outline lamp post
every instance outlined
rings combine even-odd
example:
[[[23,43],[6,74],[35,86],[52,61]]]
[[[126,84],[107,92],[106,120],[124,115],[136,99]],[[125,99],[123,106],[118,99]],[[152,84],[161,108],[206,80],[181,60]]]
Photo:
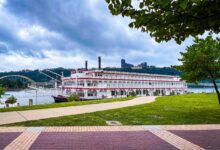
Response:
[[[37,90],[36,88],[36,106],[38,102],[37,101],[37,93],[38,95]]]

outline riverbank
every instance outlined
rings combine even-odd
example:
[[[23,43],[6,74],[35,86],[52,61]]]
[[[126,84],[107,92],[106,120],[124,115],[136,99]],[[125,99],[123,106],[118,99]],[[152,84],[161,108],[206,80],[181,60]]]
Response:
[[[96,100],[80,101],[67,102],[61,103],[44,104],[39,105],[25,106],[16,107],[6,108],[0,108],[0,112],[9,112],[16,111],[31,110],[40,109],[51,108],[66,107],[71,106],[75,106],[91,104],[105,103],[110,102],[124,101],[133,99],[134,97],[129,96],[131,97],[117,98],[109,98]]]
[[[54,103],[54,98],[53,100],[52,95],[61,95],[63,94],[62,91],[53,89],[39,89],[36,91],[37,90],[25,89],[27,90],[15,91],[8,91],[5,93],[5,97],[4,99],[4,95],[2,99],[6,100],[8,97],[13,95],[13,96],[17,98],[17,103],[19,103],[20,106],[28,106],[29,104],[29,99],[32,99],[33,101],[33,105],[46,104],[50,104]],[[208,93],[214,92],[214,88],[190,88],[189,87],[188,92],[199,93],[203,92]],[[4,106],[6,105],[1,105],[0,103],[0,108],[6,107]],[[17,104],[13,104],[16,105],[18,105]]]
[[[18,88],[16,89],[12,88],[14,89],[10,88],[12,89],[8,88],[6,92],[20,92],[18,91],[28,90],[28,88]]]

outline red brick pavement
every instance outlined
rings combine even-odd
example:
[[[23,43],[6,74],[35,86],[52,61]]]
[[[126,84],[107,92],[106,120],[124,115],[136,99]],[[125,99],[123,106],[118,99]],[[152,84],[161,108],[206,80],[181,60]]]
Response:
[[[0,127],[0,150],[5,148],[9,150],[47,149],[72,149],[76,150],[80,149],[91,150],[95,150],[99,149],[104,150],[124,150],[143,150],[147,149],[160,150],[180,149],[187,150],[202,150],[206,149],[215,150],[220,150],[220,125],[175,125],[167,125],[165,126],[89,126],[67,127],[7,127]]]
[[[147,131],[124,131],[120,132],[66,132],[45,132],[41,133],[37,140],[34,142],[30,149],[37,150],[42,149],[40,150],[55,149],[62,149],[87,150],[144,150],[148,149],[161,150],[171,150],[176,149],[176,148]]]
[[[22,133],[20,132],[1,132],[0,135],[0,150],[4,149],[7,145],[8,145]]]
[[[173,130],[169,131],[187,140],[204,148],[208,150],[220,150],[220,130],[196,130],[192,131],[180,130]]]

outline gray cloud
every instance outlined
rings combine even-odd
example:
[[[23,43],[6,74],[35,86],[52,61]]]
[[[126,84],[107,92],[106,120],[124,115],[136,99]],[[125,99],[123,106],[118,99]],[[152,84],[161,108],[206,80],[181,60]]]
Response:
[[[10,52],[10,57],[15,53],[24,57],[36,57],[41,65],[40,60],[49,62],[48,64],[53,65],[51,56],[47,53],[53,51],[59,54],[55,60],[64,61],[61,59],[67,55],[71,55],[78,62],[84,59],[89,59],[90,61],[100,55],[106,58],[106,66],[113,66],[119,63],[121,58],[125,58],[132,63],[138,63],[142,61],[150,61],[149,64],[162,65],[168,65],[176,62],[179,51],[184,49],[186,45],[179,46],[173,42],[158,44],[145,33],[142,33],[134,29],[130,29],[127,24],[130,21],[126,18],[112,16],[109,11],[105,2],[106,1],[94,0],[29,0],[7,0],[3,7],[0,7],[0,43],[5,43],[8,49],[0,50],[3,53]],[[11,63],[10,61],[6,61],[4,62]],[[64,64],[63,61],[59,64]]]
[[[12,0],[7,2],[6,7],[13,13],[20,17],[25,18],[31,22],[36,24],[40,24],[50,30],[60,33],[70,41],[73,41],[79,43],[84,46],[94,49],[95,51],[106,52],[114,47],[118,47],[121,49],[125,49],[140,48],[144,45],[138,41],[138,37],[134,38],[128,37],[123,31],[123,29],[117,28],[119,29],[113,28],[117,22],[108,22],[107,18],[99,18],[99,20],[95,19],[92,15],[94,15],[91,9],[88,4],[87,0],[79,0],[75,1],[69,0],[62,1],[58,0],[37,0],[22,0],[24,1],[16,0]],[[104,7],[104,10],[105,16],[111,17],[106,5],[104,1],[100,7]],[[147,42],[147,40],[144,41]]]
[[[0,53],[7,53],[7,49],[8,50],[6,45],[2,43],[0,43]]]

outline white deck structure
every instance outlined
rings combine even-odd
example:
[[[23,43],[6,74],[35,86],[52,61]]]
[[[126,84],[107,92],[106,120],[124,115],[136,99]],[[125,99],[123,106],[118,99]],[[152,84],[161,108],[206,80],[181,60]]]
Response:
[[[99,70],[73,70],[70,77],[62,77],[62,87],[64,91],[67,95],[72,93],[76,93],[80,95],[84,99],[94,99],[118,97],[125,97],[131,94],[133,90],[138,96],[155,95],[155,93],[162,95],[170,95],[172,92],[176,94],[181,94],[187,92],[187,87],[186,83],[176,76],[165,75],[151,74],[137,73],[123,72],[119,72]]]

